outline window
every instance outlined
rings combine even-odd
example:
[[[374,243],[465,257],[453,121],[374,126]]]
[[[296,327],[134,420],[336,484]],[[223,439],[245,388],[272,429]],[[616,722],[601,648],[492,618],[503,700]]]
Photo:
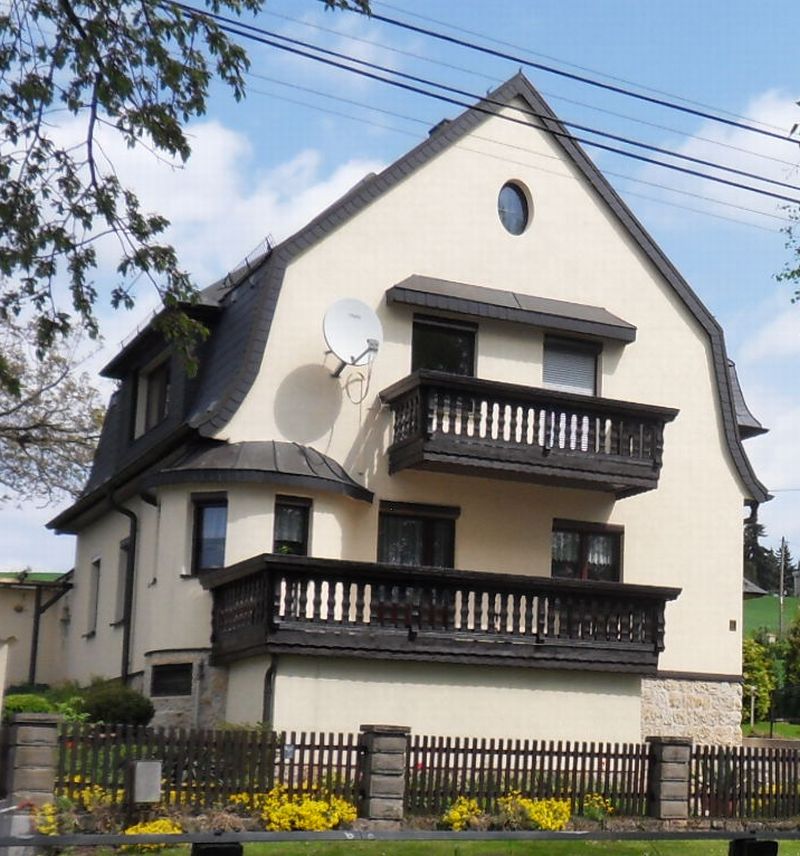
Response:
[[[475,341],[476,325],[440,319],[421,317],[414,317],[412,334],[412,371],[426,369],[473,377],[475,373]]]
[[[192,569],[194,573],[205,570],[224,566],[227,519],[227,499],[223,498],[194,499],[194,517],[193,556]]]
[[[125,617],[125,593],[128,570],[129,550],[129,540],[126,538],[120,542],[119,549],[117,576],[117,584],[114,619],[113,624],[119,624],[123,622]]]
[[[498,196],[498,215],[502,224],[509,233],[516,236],[521,235],[525,230],[529,222],[529,207],[527,195],[521,186],[517,183],[509,182],[502,187]]]
[[[454,568],[455,521],[461,510],[453,507],[420,505],[390,502],[382,502],[380,507],[378,551],[378,560],[383,563],[410,566],[424,566],[446,568]]]
[[[155,697],[162,696],[187,696],[192,694],[192,686],[193,668],[191,663],[168,664],[154,665],[152,669],[150,695]]]
[[[273,552],[279,554],[304,556],[308,554],[309,520],[312,501],[305,498],[278,495],[275,502]]]
[[[622,527],[599,524],[554,520],[552,536],[552,561],[551,576],[559,578],[591,580],[619,581],[621,577]]]
[[[591,395],[597,394],[597,362],[599,347],[590,343],[560,339],[546,338],[544,348],[543,384],[546,388],[560,391]]]
[[[86,636],[91,637],[95,635],[97,627],[99,604],[101,561],[98,557],[91,562],[89,577],[89,589],[87,609],[87,615]]]
[[[170,366],[169,359],[162,359],[157,365],[140,372],[136,392],[136,401],[134,427],[134,437],[138,437],[154,428],[166,418],[168,412],[170,391]]]

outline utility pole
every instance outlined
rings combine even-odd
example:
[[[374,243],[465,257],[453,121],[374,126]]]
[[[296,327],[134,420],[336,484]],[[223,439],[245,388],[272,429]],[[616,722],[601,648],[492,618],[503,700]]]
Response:
[[[780,571],[779,615],[779,630],[778,637],[780,641],[783,637],[784,611],[784,591],[785,561],[786,552],[785,543],[785,537],[782,537],[781,542]]]

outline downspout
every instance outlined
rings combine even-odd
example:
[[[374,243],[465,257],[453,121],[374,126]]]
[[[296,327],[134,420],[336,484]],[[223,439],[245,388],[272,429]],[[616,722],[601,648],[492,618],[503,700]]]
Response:
[[[137,539],[139,524],[138,516],[132,511],[118,504],[114,498],[113,492],[109,492],[109,501],[112,508],[127,517],[129,521],[129,527],[122,623],[123,633],[121,659],[121,679],[124,685],[128,684],[130,672],[130,654],[132,634],[132,617],[135,580],[135,569],[137,553]]]
[[[37,659],[42,609],[42,588],[38,585],[35,590],[35,599],[33,621],[28,681],[31,686],[35,685],[36,679]]]

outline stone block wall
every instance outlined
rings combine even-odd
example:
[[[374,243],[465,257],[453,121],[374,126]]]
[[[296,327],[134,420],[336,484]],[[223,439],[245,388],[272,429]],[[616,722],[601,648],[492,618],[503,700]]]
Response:
[[[695,744],[711,744],[740,745],[741,741],[742,686],[739,682],[720,680],[665,678],[646,678],[642,680],[641,695],[642,735],[666,734],[693,739]]]
[[[173,649],[148,652],[145,656],[145,667],[142,680],[144,693],[150,697],[155,709],[155,714],[151,724],[157,726],[212,728],[224,720],[228,673],[227,668],[209,666],[209,649]],[[153,666],[157,665],[192,663],[192,691],[190,695],[165,696],[151,696]]]

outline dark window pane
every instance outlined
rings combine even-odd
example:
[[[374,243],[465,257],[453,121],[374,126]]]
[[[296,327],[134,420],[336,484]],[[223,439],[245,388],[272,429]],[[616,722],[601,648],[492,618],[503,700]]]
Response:
[[[308,549],[308,535],[310,506],[305,505],[276,502],[275,509],[274,535],[273,552],[282,554],[297,555],[307,555]]]
[[[148,374],[145,380],[146,386],[146,401],[144,430],[149,430],[161,422],[167,414],[169,391],[169,363],[165,362]]]
[[[382,515],[380,525],[380,561],[391,564],[413,566],[418,566],[422,564],[423,537],[423,523],[421,519],[408,516],[390,515]]]
[[[195,542],[196,569],[203,569],[220,567],[224,565],[227,518],[227,503],[201,504],[197,508]]]
[[[498,214],[503,225],[512,235],[519,235],[523,233],[528,223],[529,216],[527,199],[520,187],[510,183],[503,186],[498,197]]]
[[[425,369],[440,371],[467,376],[474,376],[474,357],[475,335],[473,330],[416,321],[413,326],[412,341],[412,370]]]
[[[552,535],[552,573],[553,577],[570,578],[581,578],[581,541],[580,534],[576,532],[570,532],[554,531]]]
[[[151,696],[179,696],[192,695],[192,663],[180,663],[172,664],[155,665],[152,670],[151,691]]]
[[[424,566],[452,568],[454,564],[454,547],[455,531],[454,520],[404,514],[383,513],[380,518],[379,537],[379,561],[391,564],[410,566]]]

